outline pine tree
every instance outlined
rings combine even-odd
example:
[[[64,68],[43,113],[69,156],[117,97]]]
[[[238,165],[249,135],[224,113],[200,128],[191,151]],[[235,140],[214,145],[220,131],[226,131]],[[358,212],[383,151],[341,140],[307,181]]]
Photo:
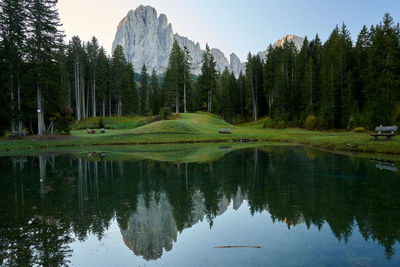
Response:
[[[6,88],[8,88],[9,96],[9,109],[6,110],[11,114],[10,118],[11,122],[11,130],[14,131],[16,130],[21,131],[22,126],[21,113],[21,73],[24,54],[26,51],[27,31],[26,33],[27,23],[27,2],[23,0],[5,0],[0,2],[0,43],[2,51],[2,58],[4,58],[6,66],[4,74],[6,77]],[[7,106],[3,106],[4,109]]]
[[[114,53],[112,59],[111,68],[112,82],[112,86],[113,90],[117,97],[117,116],[121,116],[122,114],[122,92],[124,88],[123,79],[124,72],[126,71],[126,67],[127,63],[126,60],[122,46],[119,45],[115,48]]]
[[[216,63],[209,47],[207,43],[206,50],[203,54],[201,63],[202,61],[201,73],[198,79],[198,86],[201,91],[202,98],[204,102],[204,105],[209,113],[212,109],[214,91],[216,87],[217,79],[216,81],[217,76]]]
[[[153,114],[157,114],[159,113],[160,101],[160,96],[159,79],[156,73],[154,68],[153,68],[150,80],[150,84],[151,104],[151,112],[152,110]]]
[[[190,52],[186,46],[184,46],[183,51],[183,60],[182,64],[183,72],[182,70],[183,76],[183,82],[184,90],[183,95],[184,109],[184,113],[187,113],[187,89],[190,85],[191,76],[192,64],[192,58],[190,54]]]
[[[394,107],[393,99],[400,100],[400,94],[398,89],[398,85],[400,81],[400,63],[398,59],[400,55],[399,27],[394,25],[393,19],[389,14],[385,14],[382,23],[371,30],[371,45],[368,51],[368,58],[366,80],[364,91],[367,99],[366,110],[370,128],[382,124],[388,124],[392,122],[392,115]]]
[[[84,112],[85,102],[85,88],[84,84],[85,78],[85,60],[84,51],[81,40],[78,36],[73,36],[68,46],[68,59],[71,73],[73,70],[73,78],[70,79],[73,83],[74,93],[74,98],[76,119],[79,121],[83,118],[85,118]]]
[[[185,58],[184,53],[178,44],[176,40],[175,40],[170,53],[169,61],[164,81],[164,89],[166,100],[167,106],[171,107],[175,107],[175,112],[179,114],[180,108],[179,109],[182,92],[184,87],[184,78],[187,73],[187,71],[185,75],[184,68],[185,70],[184,63]]]
[[[43,135],[46,131],[44,116],[45,110],[45,105],[44,101],[47,95],[51,93],[51,88],[48,88],[48,82],[52,76],[52,65],[55,60],[56,50],[58,46],[58,40],[61,33],[58,28],[60,26],[58,14],[56,7],[57,0],[31,0],[29,7],[29,27],[30,31],[28,40],[30,49],[29,54],[30,59],[33,65],[33,70],[35,79],[36,89],[38,131],[38,135]]]
[[[99,51],[96,68],[97,78],[96,80],[97,84],[96,88],[98,92],[98,97],[101,102],[102,107],[101,116],[105,117],[106,115],[106,103],[107,97],[109,90],[109,83],[110,85],[109,76],[109,60],[103,47],[102,46],[99,50]]]
[[[148,78],[147,69],[145,65],[143,65],[141,71],[141,79],[140,86],[139,90],[140,94],[139,100],[140,99],[139,109],[141,114],[143,115],[147,115],[149,111],[149,97]]]
[[[125,69],[123,73],[122,82],[122,111],[123,115],[132,115],[136,113],[137,113],[138,100],[136,87],[136,83],[134,79],[134,73],[133,64],[129,63],[125,65]]]
[[[87,44],[88,66],[89,67],[90,87],[92,111],[92,116],[96,118],[96,67],[99,55],[99,45],[97,39],[93,36],[91,41]]]

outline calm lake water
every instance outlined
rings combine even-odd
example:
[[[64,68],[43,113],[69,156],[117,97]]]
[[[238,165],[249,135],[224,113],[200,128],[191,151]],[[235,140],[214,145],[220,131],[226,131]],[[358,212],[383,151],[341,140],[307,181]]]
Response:
[[[360,158],[321,152],[297,146],[269,146],[230,152],[213,161],[204,160],[196,163],[162,162],[123,155],[89,155],[82,153],[0,158],[0,265],[9,266],[43,265],[48,266],[239,266],[400,266],[400,175],[395,164]],[[218,246],[259,246],[262,248],[214,248]],[[230,148],[220,148],[226,152]]]

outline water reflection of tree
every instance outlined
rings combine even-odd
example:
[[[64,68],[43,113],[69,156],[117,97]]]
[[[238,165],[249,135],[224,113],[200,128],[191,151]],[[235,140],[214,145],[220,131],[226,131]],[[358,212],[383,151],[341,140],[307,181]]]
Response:
[[[68,244],[75,238],[85,240],[90,233],[101,239],[115,216],[121,230],[126,230],[130,219],[138,207],[138,199],[144,197],[144,208],[148,209],[154,204],[159,205],[168,200],[170,206],[176,230],[180,232],[205,218],[212,228],[214,218],[224,212],[229,201],[239,202],[246,197],[252,214],[266,210],[270,213],[273,221],[286,223],[289,228],[303,222],[309,227],[315,224],[319,229],[326,221],[337,239],[347,242],[356,226],[366,240],[371,239],[378,241],[385,248],[388,259],[394,255],[393,245],[400,240],[400,223],[397,219],[400,214],[400,178],[391,172],[385,175],[366,160],[331,154],[319,153],[301,148],[270,148],[232,152],[216,162],[201,164],[170,163],[150,161],[113,161],[99,158],[94,159],[74,156],[60,156],[55,159],[43,156],[18,163],[0,159],[0,175],[6,179],[0,180],[0,192],[3,197],[0,201],[0,247],[2,263],[8,265],[59,265],[65,263],[71,252]],[[154,248],[155,244],[170,248],[176,234],[171,232],[172,227],[166,225],[168,232],[162,236],[163,242],[149,243],[149,247],[142,247],[141,251],[150,259],[160,257],[160,248]],[[157,251],[157,255],[152,255],[152,250]]]

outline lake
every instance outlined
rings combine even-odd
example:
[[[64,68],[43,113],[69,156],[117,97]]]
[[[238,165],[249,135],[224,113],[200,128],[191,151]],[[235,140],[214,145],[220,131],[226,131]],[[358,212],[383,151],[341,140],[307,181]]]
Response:
[[[58,265],[79,266],[313,266],[400,266],[400,184],[399,163],[324,152],[305,147],[272,145],[238,150],[225,146],[218,148],[217,156],[191,156],[192,149],[175,151],[193,160],[168,160],[168,154],[164,161],[156,160],[155,153],[116,153],[118,147],[106,153],[64,152],[26,156],[0,157],[0,266]],[[222,246],[258,246],[246,247],[216,248]]]

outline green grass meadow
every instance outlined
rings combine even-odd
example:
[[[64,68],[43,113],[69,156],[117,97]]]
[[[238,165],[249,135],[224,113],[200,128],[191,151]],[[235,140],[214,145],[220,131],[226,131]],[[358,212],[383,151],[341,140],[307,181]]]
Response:
[[[3,153],[20,150],[26,151],[72,147],[81,147],[119,145],[168,144],[201,143],[205,142],[212,143],[218,142],[229,143],[237,142],[241,138],[246,138],[256,140],[260,143],[265,142],[281,142],[293,144],[301,144],[334,151],[400,154],[400,136],[396,136],[390,141],[381,140],[373,141],[368,133],[357,133],[349,131],[313,131],[292,128],[284,129],[263,129],[263,120],[236,126],[230,124],[219,118],[205,114],[178,114],[171,120],[154,121],[153,118],[143,117],[108,117],[102,118],[106,128],[106,133],[100,134],[98,128],[99,118],[89,118],[75,124],[70,136],[30,136],[20,140],[16,140],[5,137],[0,139],[0,152]],[[219,128],[228,128],[232,129],[232,134],[219,134]],[[95,134],[88,134],[86,128],[97,130]]]

